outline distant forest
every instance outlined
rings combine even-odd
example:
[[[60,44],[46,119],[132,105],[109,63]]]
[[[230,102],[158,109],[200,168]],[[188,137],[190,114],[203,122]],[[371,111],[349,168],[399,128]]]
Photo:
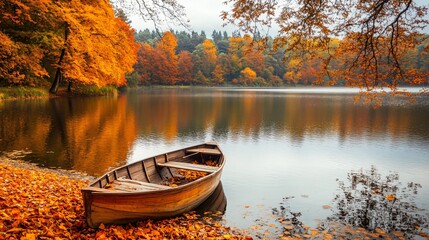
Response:
[[[308,85],[312,84],[357,86],[365,88],[428,84],[429,74],[429,35],[413,34],[401,31],[394,39],[383,33],[374,37],[373,33],[348,32],[339,39],[333,38],[329,35],[323,38],[308,36],[304,32],[299,35],[281,33],[275,38],[267,38],[254,31],[251,35],[229,34],[221,31],[206,32],[168,31],[163,33],[147,30],[135,32],[129,25],[130,21],[121,9],[114,9],[109,0],[95,1],[80,0],[70,1],[15,0],[0,5],[2,16],[0,23],[0,87],[21,86],[39,87],[51,85],[50,92],[56,93],[60,85],[68,85],[68,90],[81,85],[103,86],[188,85],[282,86],[287,85]]]
[[[338,62],[331,62],[329,71],[323,68],[327,53],[321,53],[322,58],[315,58],[305,62],[295,59],[288,59],[288,53],[282,49],[272,49],[272,44],[275,39],[269,38],[264,40],[264,44],[261,44],[261,37],[258,33],[253,37],[246,35],[229,35],[224,31],[213,31],[210,37],[204,32],[171,31],[159,34],[158,32],[147,29],[135,33],[135,40],[139,45],[137,62],[134,66],[134,71],[126,76],[128,86],[153,85],[223,85],[256,86],[310,85],[314,84],[333,85],[343,86],[349,83],[343,79],[336,79],[332,82],[329,74],[333,74],[343,66]],[[429,57],[425,48],[428,44],[427,40],[416,48],[408,51],[403,61],[405,68],[425,73],[429,72]],[[333,39],[331,43],[333,49],[344,43],[345,40]]]

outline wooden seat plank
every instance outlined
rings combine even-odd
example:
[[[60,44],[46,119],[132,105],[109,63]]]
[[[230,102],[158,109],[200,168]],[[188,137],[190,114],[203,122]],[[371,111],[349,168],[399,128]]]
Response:
[[[111,183],[111,187],[112,186],[114,190],[126,191],[127,192],[145,191],[149,191],[162,190],[159,188],[152,187],[148,186],[145,186],[131,183],[115,181]]]
[[[221,155],[221,153],[219,149],[205,148],[195,148],[191,149],[187,149],[186,152],[191,153],[198,153],[214,155]]]
[[[168,189],[172,187],[168,186],[167,186],[159,184],[145,182],[136,180],[120,178],[120,179],[115,180],[121,183],[125,183],[132,184],[137,186],[141,186],[158,190],[164,189]]]
[[[162,163],[158,163],[158,166],[165,167],[170,167],[182,169],[198,171],[211,173],[216,172],[219,168],[220,167],[210,166],[205,165],[188,163],[182,162],[170,161],[168,162]]]

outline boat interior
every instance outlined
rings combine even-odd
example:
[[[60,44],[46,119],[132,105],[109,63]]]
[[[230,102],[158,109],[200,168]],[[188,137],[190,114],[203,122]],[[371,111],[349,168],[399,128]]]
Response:
[[[188,183],[217,171],[223,163],[223,155],[216,145],[204,144],[198,146],[179,150],[163,154],[120,167],[110,171],[92,183],[87,189],[95,191],[134,192],[162,190],[167,189]]]

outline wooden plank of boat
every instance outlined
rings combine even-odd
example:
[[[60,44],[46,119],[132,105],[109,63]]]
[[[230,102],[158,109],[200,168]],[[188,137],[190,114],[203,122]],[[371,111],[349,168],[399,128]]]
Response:
[[[171,188],[171,187],[163,185],[144,182],[134,180],[126,179],[117,179],[111,183],[111,186],[116,190],[124,191],[128,192],[143,191],[151,191],[167,189]]]
[[[221,153],[219,149],[207,148],[195,148],[191,149],[187,149],[186,152],[191,153],[200,153],[214,155],[221,155]]]
[[[157,190],[168,189],[172,187],[164,185],[163,185],[151,183],[134,180],[130,179],[120,178],[114,181],[116,181],[123,183],[127,183],[140,186],[145,187],[149,189]]]
[[[219,168],[219,167],[196,164],[181,162],[172,161],[168,161],[168,162],[163,163],[159,163],[156,165],[163,167],[170,167],[182,169],[198,171],[212,173],[216,172]]]

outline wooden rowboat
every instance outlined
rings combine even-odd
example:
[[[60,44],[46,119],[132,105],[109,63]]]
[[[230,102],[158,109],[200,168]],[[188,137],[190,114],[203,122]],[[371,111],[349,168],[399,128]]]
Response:
[[[109,171],[82,189],[85,208],[86,221],[90,227],[97,227],[101,224],[120,224],[147,218],[157,219],[175,216],[193,210],[211,195],[219,184],[225,160],[223,154],[216,143],[206,143],[202,144],[162,154],[123,166]]]

